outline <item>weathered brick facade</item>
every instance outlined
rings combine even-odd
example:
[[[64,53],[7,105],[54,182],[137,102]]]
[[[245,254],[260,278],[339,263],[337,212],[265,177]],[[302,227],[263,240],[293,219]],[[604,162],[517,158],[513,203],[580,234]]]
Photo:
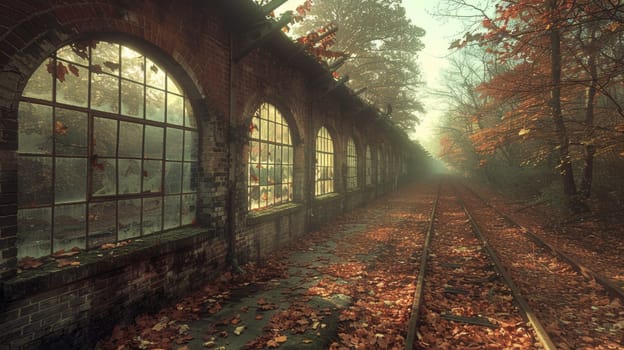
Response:
[[[110,331],[114,323],[130,319],[140,310],[153,309],[203,283],[235,261],[240,263],[260,257],[332,218],[394,188],[406,178],[394,160],[382,166],[390,170],[382,183],[377,183],[377,153],[381,145],[405,156],[409,150],[405,137],[383,121],[375,110],[362,102],[342,85],[332,90],[331,74],[278,32],[239,60],[231,59],[253,40],[245,25],[264,16],[248,1],[151,0],[73,1],[33,1],[3,0],[0,4],[0,290],[0,348],[29,348],[46,347],[71,348],[90,347],[89,342]],[[87,38],[116,41],[148,54],[177,79],[191,101],[200,131],[200,162],[197,211],[198,225],[148,237],[109,254],[93,251],[81,253],[81,266],[61,269],[50,266],[18,273],[16,240],[17,188],[17,106],[23,89],[34,70],[58,47]],[[290,126],[294,149],[294,202],[251,214],[247,210],[247,127],[254,112],[263,101],[276,105]],[[319,198],[314,197],[315,136],[321,126],[326,126],[334,140],[335,160],[335,193]],[[359,185],[356,191],[346,192],[346,146],[348,136],[356,140]],[[365,146],[370,144],[373,161],[373,185],[365,186]]]

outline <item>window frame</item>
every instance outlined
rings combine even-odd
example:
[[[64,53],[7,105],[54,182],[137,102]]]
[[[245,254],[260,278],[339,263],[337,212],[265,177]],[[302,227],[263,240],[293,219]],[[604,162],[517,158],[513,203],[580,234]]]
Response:
[[[346,191],[352,191],[357,190],[358,186],[358,164],[357,149],[354,141],[352,137],[349,137],[347,141],[346,156],[346,172],[345,176],[346,180]]]
[[[250,121],[247,162],[247,211],[258,211],[292,202],[294,198],[294,149],[292,132],[288,121],[276,106],[264,101],[256,110]],[[287,194],[285,198],[281,194],[278,201],[276,195],[278,187],[283,192],[286,185]],[[257,190],[258,194],[258,205],[254,207],[252,198]],[[263,185],[262,169],[266,169],[266,184]],[[272,165],[273,177],[269,179],[269,169]],[[266,160],[262,161],[265,147],[267,149]],[[256,151],[258,160],[252,159]],[[280,180],[276,181],[278,172],[280,168],[279,176]],[[280,162],[275,156],[280,153]],[[267,198],[263,199],[263,188]],[[284,181],[284,171],[286,171],[286,181]],[[273,194],[271,202],[270,197],[271,189]],[[271,138],[271,128],[274,130]],[[274,161],[269,161],[272,156]],[[278,140],[278,128],[280,136]],[[261,204],[264,199],[265,205]],[[254,168],[258,169],[256,174]]]
[[[158,65],[152,57],[126,44],[103,40],[75,42],[58,48],[42,62],[29,78],[19,99],[18,120],[18,134],[22,134],[18,143],[17,158],[23,164],[36,158],[48,159],[51,164],[49,189],[51,198],[46,202],[25,204],[23,198],[30,194],[18,185],[18,234],[25,244],[17,244],[19,258],[27,255],[46,256],[62,249],[69,250],[74,246],[86,250],[162,232],[196,223],[196,204],[198,196],[197,175],[199,159],[199,132],[188,97],[172,75]],[[26,106],[33,108],[42,107],[51,110],[51,116],[39,116],[42,125],[33,129],[50,138],[51,147],[49,153],[32,151],[25,143],[31,139],[23,133],[24,129],[32,126],[27,123]],[[59,199],[59,186],[74,187],[74,180],[64,184],[60,178],[70,168],[60,166],[72,159],[84,164],[84,174],[77,174],[75,179],[84,181],[84,190],[79,192],[79,198],[63,201]],[[75,137],[81,133],[72,131],[74,125],[61,118],[61,110],[85,118],[84,143],[74,155],[62,150],[66,145],[61,140],[65,137]],[[48,239],[32,243],[26,223],[36,210],[49,211],[46,224],[37,232],[43,237],[46,232]],[[162,120],[152,120],[148,110],[148,89],[156,91],[164,99],[155,101],[161,106]],[[97,100],[104,93],[97,89],[98,79],[107,79],[114,83],[101,90],[110,92],[113,109],[97,108]],[[149,128],[159,128],[160,155],[145,155]],[[68,238],[61,234],[63,220],[82,220],[85,224]],[[132,78],[127,54],[135,54],[141,80]],[[125,113],[133,104],[127,99],[131,92],[123,92],[131,85],[139,97],[134,104],[138,113]],[[108,137],[98,143],[100,122],[109,123]],[[111,188],[101,194],[96,192],[100,180],[107,180]],[[140,132],[140,142],[130,136],[121,138],[130,129]],[[153,223],[154,229],[146,226],[148,214],[159,216]],[[30,175],[18,169],[20,181],[27,183]],[[167,180],[170,168],[180,175],[172,182]],[[103,145],[109,144],[111,153],[99,155]],[[160,206],[153,212],[147,210],[150,203]],[[153,180],[156,190],[147,187],[146,181]],[[73,207],[75,213],[56,217]],[[136,215],[127,216],[127,208],[134,208]],[[175,143],[167,143],[167,135],[171,137],[177,136]],[[99,178],[101,172],[113,173]],[[72,95],[86,98],[72,100]],[[122,193],[122,187],[131,189]],[[33,91],[44,93],[37,96]],[[122,236],[123,228],[127,234]]]
[[[335,186],[334,182],[335,178],[335,164],[334,141],[326,127],[322,126],[316,134],[315,143],[315,197],[317,197],[335,192]]]

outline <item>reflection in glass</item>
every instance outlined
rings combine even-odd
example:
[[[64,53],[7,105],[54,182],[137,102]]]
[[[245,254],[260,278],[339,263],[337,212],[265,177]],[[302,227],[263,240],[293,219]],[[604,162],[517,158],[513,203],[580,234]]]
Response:
[[[180,225],[180,205],[181,195],[175,195],[171,196],[165,196],[165,206],[164,211],[165,215],[164,220],[164,229],[168,229],[176,227]]]
[[[136,117],[139,118],[143,118],[144,90],[143,85],[124,80],[122,80],[121,85],[121,102],[122,108],[121,113],[126,116]]]
[[[23,153],[52,154],[53,111],[52,107],[36,104],[24,102],[20,102],[18,116],[18,152]]]
[[[89,225],[88,242],[88,248],[96,248],[106,243],[114,243],[116,240],[116,201],[107,201],[109,202],[94,203],[90,204],[88,218]]]
[[[118,176],[119,180],[119,194],[141,193],[141,179],[142,175],[141,166],[141,161],[133,159],[118,159],[119,168],[119,172]]]
[[[91,108],[106,112],[117,113],[119,110],[119,79],[115,77],[105,74],[101,74],[91,73]]]
[[[92,194],[95,196],[109,196],[117,194],[116,169],[116,163],[115,159],[109,158],[100,158],[98,157],[92,161]]]
[[[184,101],[182,96],[177,95],[169,93],[167,96],[167,123],[172,124],[178,125],[182,125],[184,120],[183,116],[184,110]]]
[[[54,61],[52,59],[44,61],[39,67],[31,76],[28,82],[23,91],[23,96],[28,97],[40,99],[48,101],[52,101],[53,88],[52,90],[53,79],[52,75],[48,72],[47,68],[47,64]]]
[[[51,214],[51,207],[43,207],[45,208],[25,209],[19,210],[17,216],[17,246],[18,250],[17,255],[18,260],[24,257],[28,256],[36,258],[47,255],[51,253],[51,231],[52,227]]]
[[[162,161],[150,160],[145,160],[143,163],[143,193],[155,193],[162,192]]]
[[[143,55],[127,47],[122,46],[121,55],[121,74],[123,78],[129,79],[137,82],[144,83],[144,75],[145,63]]]
[[[63,203],[85,201],[86,199],[87,158],[75,158],[55,157],[55,204]]]
[[[92,143],[94,147],[94,155],[101,157],[116,157],[117,137],[117,121],[112,119],[95,117],[93,120],[94,126]]]
[[[56,108],[56,119],[54,125],[54,132],[56,152],[57,155],[87,156],[87,124],[88,122],[86,113],[68,109]]]
[[[143,133],[143,125],[141,124],[120,121],[119,136],[119,142],[118,157],[128,157],[141,158],[142,153]]]
[[[130,199],[128,200],[122,200],[118,201],[118,240],[125,240],[130,238],[139,237],[141,234],[141,199]]]
[[[162,230],[162,197],[157,197],[153,198],[143,198],[143,221],[142,223],[143,235],[154,233]]]
[[[53,251],[57,251],[61,249],[68,251],[75,247],[82,249],[86,249],[85,244],[86,239],[85,234],[86,230],[85,209],[85,203],[78,204],[55,206],[54,219],[53,244]]]

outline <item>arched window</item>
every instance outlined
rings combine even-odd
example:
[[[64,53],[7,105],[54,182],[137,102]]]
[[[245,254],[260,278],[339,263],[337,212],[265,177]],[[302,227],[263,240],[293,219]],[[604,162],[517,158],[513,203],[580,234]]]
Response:
[[[315,195],[318,196],[329,193],[334,192],[334,148],[332,139],[328,131],[325,127],[321,127],[317,135],[316,142],[316,166],[315,189]]]
[[[357,154],[355,144],[352,138],[349,138],[347,145],[347,156],[346,154],[347,171],[346,178],[347,182],[346,187],[347,185],[347,190],[354,190],[358,187],[357,170]]]
[[[371,185],[372,183],[372,161],[371,150],[369,145],[367,145],[366,148],[366,185]]]
[[[18,148],[18,257],[47,255],[62,249],[88,249],[193,223],[195,219],[197,191],[196,176],[198,155],[196,126],[191,107],[183,92],[168,73],[144,55],[128,47],[114,43],[91,41],[71,44],[56,51],[32,75],[25,88],[19,105],[18,120],[19,143]]]
[[[248,171],[248,209],[252,210],[264,208],[292,201],[293,195],[293,149],[289,126],[278,110],[271,104],[263,103],[258,109],[252,118],[249,128],[250,138],[249,144]]]

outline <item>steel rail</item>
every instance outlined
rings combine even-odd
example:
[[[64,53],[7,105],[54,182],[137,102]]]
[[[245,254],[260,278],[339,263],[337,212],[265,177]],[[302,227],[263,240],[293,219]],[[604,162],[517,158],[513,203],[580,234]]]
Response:
[[[510,216],[491,204],[483,198],[470,187],[462,183],[462,186],[465,188],[483,203],[487,206],[492,209],[509,223],[517,227],[528,237],[541,246],[549,250],[558,257],[570,265],[576,271],[581,274],[587,279],[593,279],[597,282],[612,296],[624,301],[624,290],[610,279],[601,275],[573,258],[542,239],[539,235],[531,231],[517,222]]]
[[[456,188],[453,188],[458,201],[459,202],[468,218],[474,233],[478,237],[487,253],[494,263],[495,268],[508,285],[521,312],[529,321],[536,333],[538,338],[546,350],[553,350],[557,348],[545,328],[540,321],[525,299],[498,257],[498,255],[493,247],[492,248],[483,234],[481,229],[463,201]]]
[[[438,183],[436,196],[430,216],[430,220],[426,235],[421,257],[420,267],[415,290],[413,302],[411,309],[405,345],[405,350],[412,350],[416,336],[419,317],[419,312],[423,302],[423,294],[425,279],[428,257],[428,252],[433,233],[433,228],[440,196],[440,184]]]

